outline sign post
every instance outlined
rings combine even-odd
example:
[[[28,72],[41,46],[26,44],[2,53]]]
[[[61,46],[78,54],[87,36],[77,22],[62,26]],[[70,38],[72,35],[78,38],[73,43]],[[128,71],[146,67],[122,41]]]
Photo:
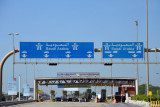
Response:
[[[157,98],[159,102],[159,92],[157,88]]]

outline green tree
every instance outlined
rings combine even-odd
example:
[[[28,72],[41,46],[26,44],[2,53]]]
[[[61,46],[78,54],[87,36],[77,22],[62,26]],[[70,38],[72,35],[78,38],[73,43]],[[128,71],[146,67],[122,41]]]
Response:
[[[17,97],[19,97],[19,92],[17,92]],[[23,96],[23,93],[20,93],[20,96]]]
[[[157,94],[157,90],[158,90],[160,95],[160,87],[156,86],[149,85],[149,91],[151,91],[153,92],[151,93],[156,95]],[[143,84],[141,85],[139,85],[139,94],[141,95],[145,94],[145,91],[146,87],[145,86],[147,85]]]
[[[91,95],[95,95],[96,97],[96,92],[93,91],[91,94]]]
[[[85,98],[85,96],[86,92],[81,93],[79,94],[80,98]]]
[[[141,95],[145,94],[145,84],[141,84],[143,85],[139,85],[139,94]]]

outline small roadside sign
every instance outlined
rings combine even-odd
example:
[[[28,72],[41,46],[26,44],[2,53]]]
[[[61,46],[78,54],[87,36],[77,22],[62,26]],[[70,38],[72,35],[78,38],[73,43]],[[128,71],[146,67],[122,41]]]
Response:
[[[17,83],[16,78],[8,78],[8,95],[17,95]]]
[[[151,96],[152,95],[152,91],[149,91],[148,94],[149,95]]]
[[[39,94],[42,94],[44,92],[42,91],[38,91]]]
[[[23,85],[24,89],[23,96],[30,96],[30,88],[29,84],[25,84]]]

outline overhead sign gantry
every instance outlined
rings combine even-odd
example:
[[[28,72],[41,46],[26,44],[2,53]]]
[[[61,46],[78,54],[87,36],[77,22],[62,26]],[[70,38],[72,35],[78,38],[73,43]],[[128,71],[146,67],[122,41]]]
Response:
[[[102,52],[102,58],[135,58],[143,58],[144,51],[145,52],[160,52],[160,50],[158,49],[144,49],[143,44],[143,42],[111,42],[113,45],[106,44],[110,42],[103,42],[102,45],[102,49],[94,49],[94,42],[20,42],[20,58],[25,58],[23,59],[30,58],[54,58],[88,58],[86,59],[94,58],[94,52]],[[14,50],[6,55],[3,59],[0,65],[0,83],[2,83],[2,71],[4,63],[8,57],[14,53],[19,52],[19,50]],[[59,62],[55,64],[105,64],[105,62]],[[35,61],[37,62],[13,62],[16,64],[51,64],[47,62],[39,62]],[[125,64],[123,63],[125,62],[119,63],[121,62],[112,62],[112,64]],[[110,52],[107,52],[111,50],[109,50],[107,51],[107,45],[109,45],[109,49],[115,49]],[[2,95],[2,85],[0,85],[0,95]],[[126,64],[137,64],[134,62],[128,62],[130,63],[124,63]],[[156,62],[154,63],[148,63],[151,64],[160,64]],[[145,62],[141,63],[138,64],[146,64]],[[1,102],[1,98],[0,96],[0,100]],[[134,50],[134,51],[132,50],[133,48]],[[130,55],[130,56],[127,55],[131,54]],[[118,47],[113,47],[116,46]],[[117,55],[119,54],[120,56]]]

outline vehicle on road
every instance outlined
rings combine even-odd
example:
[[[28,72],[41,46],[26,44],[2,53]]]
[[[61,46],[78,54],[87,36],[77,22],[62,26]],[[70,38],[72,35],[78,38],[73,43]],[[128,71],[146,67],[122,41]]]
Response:
[[[61,98],[60,97],[56,97],[55,100],[55,102],[61,102]]]
[[[73,102],[73,98],[68,98],[68,102]]]
[[[79,102],[79,99],[78,98],[74,98],[74,102]]]
[[[80,102],[86,102],[86,99],[84,98],[79,98]]]

